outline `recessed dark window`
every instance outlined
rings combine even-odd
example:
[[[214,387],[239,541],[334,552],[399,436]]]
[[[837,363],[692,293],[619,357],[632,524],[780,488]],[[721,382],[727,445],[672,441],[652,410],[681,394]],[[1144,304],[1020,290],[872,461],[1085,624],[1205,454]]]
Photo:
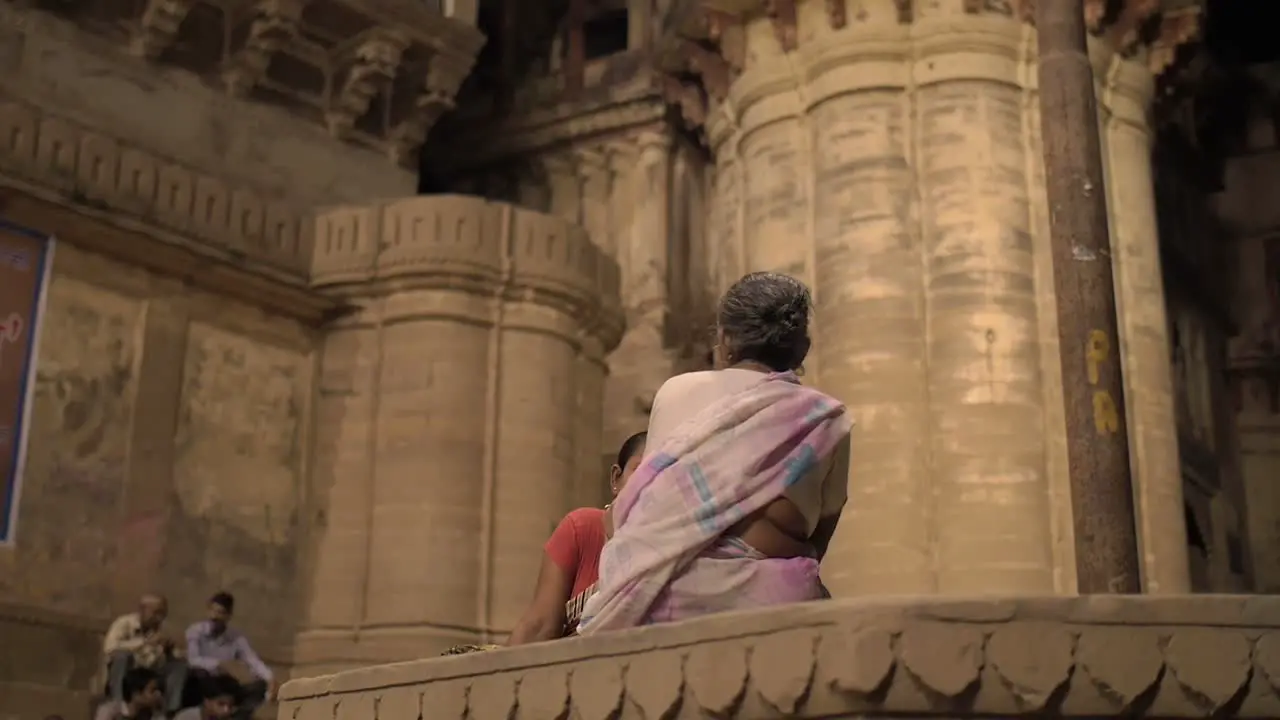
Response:
[[[1244,575],[1244,555],[1243,544],[1240,536],[1234,533],[1227,535],[1227,550],[1228,566],[1231,573],[1238,575]]]
[[[583,24],[585,58],[589,60],[608,56],[626,51],[628,47],[629,21],[627,10],[623,8],[600,13]]]

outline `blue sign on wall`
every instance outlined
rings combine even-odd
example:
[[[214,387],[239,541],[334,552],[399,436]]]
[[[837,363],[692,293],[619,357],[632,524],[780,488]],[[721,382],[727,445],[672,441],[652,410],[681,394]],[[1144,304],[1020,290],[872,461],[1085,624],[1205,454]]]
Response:
[[[15,535],[27,445],[40,325],[51,269],[54,242],[52,237],[0,220],[0,473],[0,544],[12,543]]]

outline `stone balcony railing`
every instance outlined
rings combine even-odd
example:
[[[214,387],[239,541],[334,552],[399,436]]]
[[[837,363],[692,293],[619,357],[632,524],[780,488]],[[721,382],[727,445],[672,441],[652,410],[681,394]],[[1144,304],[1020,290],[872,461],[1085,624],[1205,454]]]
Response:
[[[292,720],[403,720],[465,718],[472,720],[719,718],[1057,717],[1280,718],[1280,598],[1228,596],[1003,599],[997,600],[894,599],[820,602],[771,611],[734,614],[596,637],[354,670],[331,676],[294,680],[283,687],[280,717]]]

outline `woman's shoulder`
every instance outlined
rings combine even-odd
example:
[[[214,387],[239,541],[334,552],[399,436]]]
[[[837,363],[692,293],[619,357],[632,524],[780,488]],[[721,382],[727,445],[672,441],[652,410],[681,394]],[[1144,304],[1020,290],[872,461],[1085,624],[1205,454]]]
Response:
[[[671,392],[678,392],[682,389],[706,384],[714,381],[717,371],[705,370],[684,373],[670,377],[660,386],[658,393]]]
[[[759,382],[763,375],[753,370],[731,368],[722,370],[711,370],[695,371],[673,376],[664,382],[658,391],[659,395],[682,394],[704,388],[719,388],[733,390]]]

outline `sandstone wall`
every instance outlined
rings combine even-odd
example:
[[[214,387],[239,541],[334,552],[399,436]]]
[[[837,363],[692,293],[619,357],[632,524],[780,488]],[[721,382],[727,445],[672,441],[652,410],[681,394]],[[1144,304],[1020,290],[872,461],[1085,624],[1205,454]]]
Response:
[[[202,615],[207,596],[222,588],[240,597],[236,620],[270,662],[286,662],[301,596],[297,576],[303,506],[307,498],[305,465],[315,336],[301,324],[78,249],[70,234],[57,250],[42,334],[16,543],[0,551],[0,605],[0,614],[32,626],[11,636],[39,638],[42,646],[5,642],[0,653],[0,710],[37,712],[31,702],[50,702],[71,717],[84,714],[85,695],[97,660],[100,635],[113,615],[132,608],[139,594],[152,589],[169,594],[175,630]]]
[[[797,2],[795,24],[751,13],[718,31],[728,63],[741,69],[731,84],[711,85],[713,101],[705,124],[716,163],[706,253],[722,287],[745,271],[776,270],[805,279],[815,291],[814,351],[805,366],[813,380],[848,403],[858,422],[849,504],[824,566],[826,581],[836,595],[866,593],[1070,592],[1076,586],[1055,302],[1039,129],[1034,32],[1005,6],[979,9],[958,0],[915,4],[908,14],[891,1],[861,3],[859,13],[832,15],[829,2]],[[1100,98],[1132,453],[1147,587],[1152,591],[1185,591],[1188,582],[1181,488],[1171,394],[1168,335],[1155,225],[1147,113],[1153,86],[1151,50],[1127,59],[1100,41],[1091,47]]]
[[[604,483],[598,451],[606,352],[621,334],[617,265],[594,246],[580,227],[555,217],[467,196],[430,196],[331,210],[318,216],[313,282],[354,305],[356,311],[332,325],[323,346],[318,385],[315,477],[317,534],[306,628],[296,643],[299,675],[433,655],[454,644],[499,637],[510,631],[530,599],[540,565],[541,547],[564,513],[576,505],[597,503]]]

